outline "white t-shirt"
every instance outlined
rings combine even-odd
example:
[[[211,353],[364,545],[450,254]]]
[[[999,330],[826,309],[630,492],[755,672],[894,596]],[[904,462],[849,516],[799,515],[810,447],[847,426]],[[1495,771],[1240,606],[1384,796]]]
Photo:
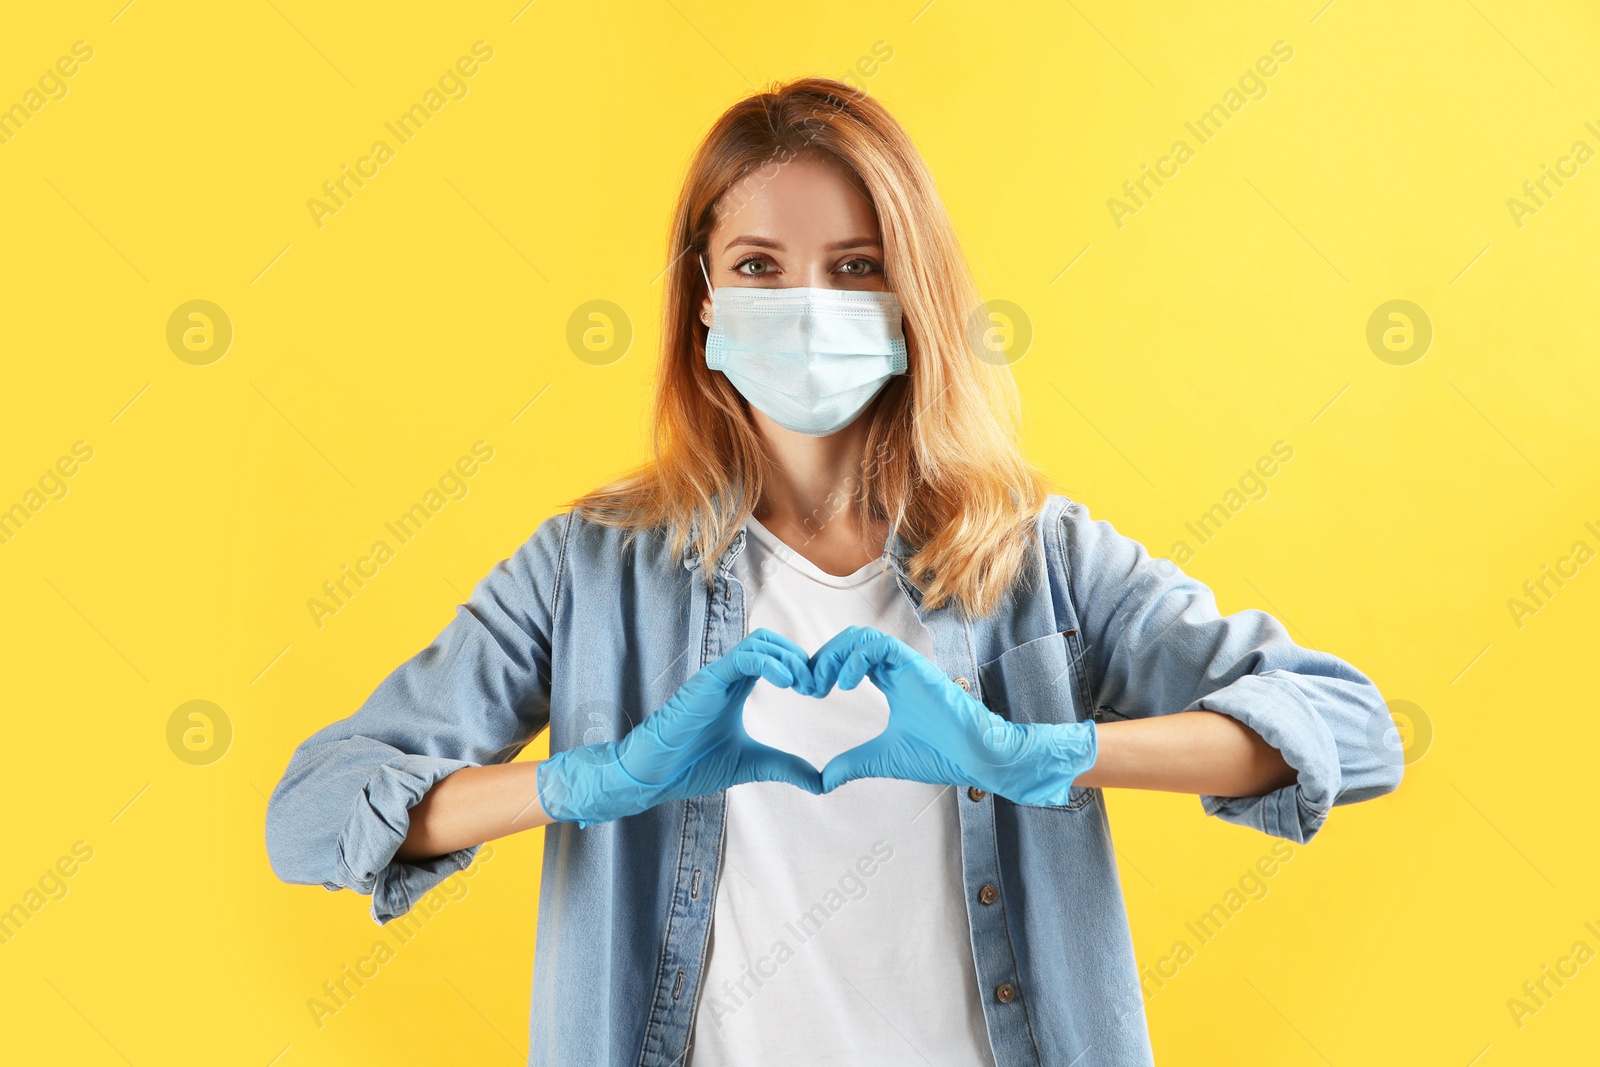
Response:
[[[724,845],[707,963],[688,1061],[695,1067],[734,1067],[873,1063],[877,1065],[992,1065],[977,984],[962,882],[957,791],[951,787],[867,777],[818,797],[785,783],[747,783],[728,790]],[[810,653],[848,625],[871,625],[931,656],[931,637],[881,559],[845,577],[827,574],[752,518],[733,573],[743,584],[749,632],[762,626],[790,638]],[[799,755],[821,769],[830,757],[879,734],[888,721],[888,701],[867,677],[852,691],[836,689],[820,700],[758,681],[745,703],[744,723],[752,738]]]

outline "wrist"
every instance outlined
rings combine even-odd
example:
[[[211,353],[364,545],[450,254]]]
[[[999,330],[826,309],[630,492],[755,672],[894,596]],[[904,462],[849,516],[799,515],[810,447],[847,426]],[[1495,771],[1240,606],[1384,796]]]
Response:
[[[1050,731],[1049,742],[1052,753],[1066,765],[1071,765],[1070,773],[1076,775],[1093,767],[1097,760],[1099,743],[1097,723],[1092,718],[1071,722],[1045,724]]]
[[[580,746],[554,753],[540,765],[536,777],[536,789],[540,804],[554,822],[577,822],[582,829],[596,822],[609,821],[650,807],[647,787],[633,779],[621,766],[616,742],[607,741]]]
[[[569,750],[550,753],[549,757],[538,765],[535,777],[535,791],[539,804],[551,822],[562,822],[577,821],[578,815],[571,806],[571,790],[564,777],[565,766],[571,758]]]
[[[1061,723],[1030,723],[1025,725],[1029,737],[1028,758],[1015,765],[1015,782],[1010,792],[1003,788],[990,790],[1018,803],[1041,806],[1062,806],[1070,801],[1076,779],[1092,767],[1098,756],[1098,733],[1093,720]]]

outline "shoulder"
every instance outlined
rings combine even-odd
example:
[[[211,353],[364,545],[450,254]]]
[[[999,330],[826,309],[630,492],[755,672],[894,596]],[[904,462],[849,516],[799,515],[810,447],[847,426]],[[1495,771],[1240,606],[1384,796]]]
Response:
[[[1135,581],[1168,581],[1182,577],[1182,571],[1172,560],[1153,555],[1141,541],[1124,533],[1102,514],[1097,517],[1085,501],[1053,493],[1042,512],[1041,523],[1047,553],[1066,575],[1076,593],[1095,585],[1115,585]]]
[[[1041,509],[1039,519],[1041,527],[1059,525],[1070,512],[1082,508],[1081,504],[1074,499],[1062,494],[1053,492],[1047,495],[1044,505]]]
[[[1098,518],[1083,501],[1053,494],[1046,509],[1048,532],[1047,551],[1081,610],[1101,604],[1129,602],[1179,589],[1191,590],[1199,585],[1172,559],[1151,553],[1144,542],[1122,531],[1102,513]]]
[[[1037,520],[1037,532],[1047,555],[1058,558],[1065,558],[1071,548],[1072,534],[1088,520],[1088,508],[1078,500],[1059,493],[1049,493],[1040,511]]]
[[[1081,553],[1104,550],[1113,546],[1127,548],[1136,543],[1119,532],[1112,522],[1102,516],[1096,518],[1087,502],[1060,494],[1051,493],[1039,517],[1041,526],[1061,539],[1063,550]]]
[[[630,529],[607,524],[586,517],[576,509],[565,508],[540,521],[519,551],[529,562],[558,581],[597,574],[614,577],[618,571],[643,565],[664,567],[673,562],[668,531],[664,528],[644,528]]]

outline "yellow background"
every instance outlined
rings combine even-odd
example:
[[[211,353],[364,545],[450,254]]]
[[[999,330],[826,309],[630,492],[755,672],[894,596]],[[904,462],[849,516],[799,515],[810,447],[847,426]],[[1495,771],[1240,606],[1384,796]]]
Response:
[[[561,504],[643,455],[668,214],[687,155],[722,108],[775,78],[843,74],[882,41],[893,55],[860,81],[902,120],[935,173],[987,297],[1015,302],[1031,322],[1033,345],[1017,362],[1033,454],[1066,491],[1161,556],[1280,439],[1295,453],[1185,568],[1213,588],[1223,610],[1269,609],[1304,643],[1347,657],[1406,710],[1411,764],[1397,794],[1340,810],[1174,976],[1145,986],[1153,1042],[1161,1064],[1557,1064],[1594,1054],[1600,963],[1591,959],[1519,1027],[1506,1003],[1581,942],[1600,952],[1600,869],[1590,844],[1597,724],[1591,671],[1600,609],[1600,563],[1588,562],[1519,627],[1507,603],[1581,541],[1600,550],[1595,303],[1600,161],[1590,161],[1520,226],[1506,203],[1600,125],[1600,19],[1586,3],[1332,3],[1171,4],[811,3],[802,10],[684,0],[342,6],[281,0],[221,4],[108,1],[8,7],[0,37],[0,106],[19,100],[80,39],[94,54],[0,151],[4,222],[0,508],[20,502],[79,440],[94,454],[0,551],[6,682],[0,909],[20,902],[79,840],[94,854],[0,951],[1,1044],[14,1062],[295,1065],[521,1061],[525,1055],[541,832],[498,841],[474,878],[335,1015],[315,1024],[306,1002],[386,937],[360,895],[278,883],[263,848],[264,805],[297,742],[358,706],[391,668],[428,644],[478,580]],[[1194,796],[1116,792],[1108,797],[1140,967],[1152,967],[1273,848],[1271,837],[1204,817]],[[480,439],[494,457],[347,605],[317,626],[306,605]],[[494,56],[344,207],[317,227],[306,205],[480,39]],[[1120,228],[1106,206],[1280,39],[1294,58]],[[602,366],[576,357],[565,337],[573,309],[601,298],[624,308],[635,335],[626,355]],[[179,359],[165,339],[173,310],[198,298],[222,307],[235,334],[224,357],[201,367]],[[1394,366],[1367,346],[1368,317],[1397,298],[1422,307],[1435,334],[1422,359]],[[192,766],[168,746],[168,720],[191,699],[219,706],[233,733],[222,759]],[[591,1010],[579,988],[559,1010]]]

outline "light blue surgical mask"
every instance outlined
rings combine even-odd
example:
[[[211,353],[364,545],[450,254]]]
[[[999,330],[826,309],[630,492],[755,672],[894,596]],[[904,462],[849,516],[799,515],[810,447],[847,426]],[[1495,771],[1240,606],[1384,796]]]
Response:
[[[741,286],[713,287],[702,256],[700,261],[713,301],[713,319],[706,343],[706,366],[721,371],[749,402],[785,428],[814,437],[831,435],[853,422],[893,375],[907,373],[908,360],[899,299],[891,292],[798,287],[776,289]]]

